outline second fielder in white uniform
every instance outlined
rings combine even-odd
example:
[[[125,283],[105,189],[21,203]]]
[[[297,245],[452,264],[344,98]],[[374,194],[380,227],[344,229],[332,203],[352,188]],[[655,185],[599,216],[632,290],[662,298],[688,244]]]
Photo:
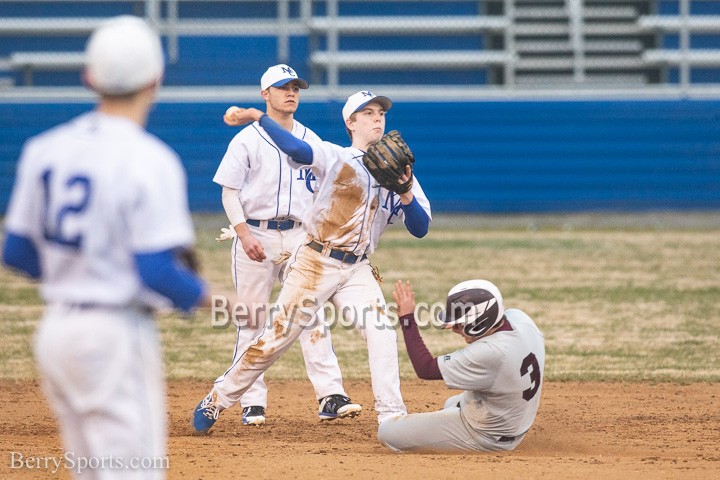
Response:
[[[436,412],[414,414],[391,419],[380,426],[378,434],[379,441],[394,451],[495,451],[512,450],[519,445],[534,421],[540,401],[545,357],[543,336],[533,321],[523,311],[516,309],[505,310],[502,297],[496,286],[487,280],[468,280],[450,289],[443,318],[446,327],[463,336],[469,345],[457,351],[435,358],[430,354],[421,337],[414,317],[415,301],[409,282],[404,285],[398,280],[394,291],[409,357],[419,377],[428,380],[443,380],[449,388],[465,390],[462,394],[451,397],[445,402],[444,409]]]
[[[261,126],[256,123],[241,130],[231,141],[213,180],[223,187],[223,204],[233,229],[224,234],[232,237],[232,273],[238,298],[248,309],[247,317],[239,319],[236,344],[231,368],[216,380],[219,389],[254,338],[261,334],[272,289],[276,280],[282,280],[290,253],[306,238],[301,221],[302,214],[310,208],[316,186],[315,177],[308,167],[294,169],[289,166],[287,155],[279,149]],[[320,308],[315,322],[300,334],[300,342],[308,376],[312,382],[319,405],[319,417],[324,420],[357,415],[362,406],[352,403],[343,388],[341,372],[331,341],[330,331],[326,328],[324,310]],[[261,93],[266,102],[267,114],[300,139],[320,143],[318,135],[293,118],[300,99],[300,90],[309,86],[290,66],[282,64],[270,67],[261,78]],[[260,425],[264,423],[267,404],[267,387],[262,374],[240,400],[243,410],[243,425]],[[334,409],[326,408],[328,402],[338,406]]]
[[[343,117],[354,146],[344,148],[327,142],[311,143],[298,140],[257,109],[238,109],[236,118],[240,124],[254,120],[260,122],[278,147],[290,155],[296,166],[310,165],[319,182],[317,198],[303,218],[308,237],[293,253],[288,263],[286,277],[277,301],[261,335],[239,356],[239,360],[220,388],[216,385],[194,411],[194,426],[197,431],[204,432],[211,428],[221,411],[234,404],[262,372],[271,366],[293,343],[327,300],[331,300],[340,311],[349,314],[367,342],[370,369],[378,421],[382,422],[393,416],[407,414],[400,390],[396,332],[385,312],[385,300],[366,256],[376,248],[381,234],[395,218],[404,218],[406,227],[414,235],[420,237],[427,233],[430,217],[430,206],[418,182],[414,180],[412,190],[399,196],[379,186],[362,163],[365,148],[381,139],[385,128],[385,113],[392,105],[390,99],[362,91],[350,96],[343,109]]]

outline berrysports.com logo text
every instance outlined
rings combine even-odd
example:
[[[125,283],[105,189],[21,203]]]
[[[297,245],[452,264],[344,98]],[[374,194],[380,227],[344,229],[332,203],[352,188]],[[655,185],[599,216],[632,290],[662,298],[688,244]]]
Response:
[[[92,457],[78,456],[71,452],[66,452],[62,457],[48,456],[30,456],[14,451],[10,453],[10,470],[43,470],[53,474],[58,473],[61,469],[73,472],[79,476],[87,470],[136,470],[169,469],[169,457],[165,456],[159,457],[120,457],[111,455],[106,457]]]
[[[360,305],[356,304],[337,306],[328,301],[320,307],[317,299],[311,296],[304,297],[294,306],[287,308],[279,304],[259,303],[250,304],[239,302],[231,305],[225,296],[213,295],[210,322],[213,329],[228,328],[231,324],[243,329],[249,326],[257,327],[269,318],[281,319],[286,329],[291,325],[318,326],[316,312],[323,312],[325,316],[324,327],[330,329],[338,327],[347,329],[373,327],[377,329],[399,329],[401,324],[401,316],[396,302],[385,303],[384,299],[380,299]],[[442,329],[447,326],[443,319],[446,307],[445,303],[437,302],[430,304],[423,302],[417,302],[413,311],[415,322],[420,329]],[[466,311],[475,305],[453,305],[453,310]]]

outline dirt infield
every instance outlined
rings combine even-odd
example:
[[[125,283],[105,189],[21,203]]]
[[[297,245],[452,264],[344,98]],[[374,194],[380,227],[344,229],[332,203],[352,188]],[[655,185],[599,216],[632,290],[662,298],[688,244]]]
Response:
[[[209,436],[189,436],[189,413],[195,403],[206,393],[207,383],[173,382],[168,387],[170,418],[170,479],[339,479],[407,478],[412,479],[505,478],[564,478],[660,479],[665,478],[700,479],[720,478],[720,384],[667,385],[592,383],[546,383],[537,421],[517,451],[500,454],[392,454],[377,443],[371,391],[367,382],[346,382],[347,391],[367,409],[359,418],[322,423],[318,421],[309,382],[272,382],[271,386],[267,425],[259,428],[242,427],[239,407],[225,412]],[[70,478],[66,469],[54,474],[48,469],[11,468],[11,452],[20,452],[26,457],[63,457],[56,426],[36,383],[0,382],[4,414],[0,422],[0,443],[4,452],[0,478]],[[403,382],[403,393],[411,412],[435,410],[450,393],[437,382]]]

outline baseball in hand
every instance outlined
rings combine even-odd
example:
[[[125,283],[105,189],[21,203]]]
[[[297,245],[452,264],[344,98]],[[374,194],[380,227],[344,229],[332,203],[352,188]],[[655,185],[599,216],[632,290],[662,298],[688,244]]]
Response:
[[[235,113],[240,110],[240,108],[236,106],[232,106],[227,109],[223,118],[223,119],[226,124],[227,125],[231,126],[235,126],[239,125],[239,124],[235,118]]]

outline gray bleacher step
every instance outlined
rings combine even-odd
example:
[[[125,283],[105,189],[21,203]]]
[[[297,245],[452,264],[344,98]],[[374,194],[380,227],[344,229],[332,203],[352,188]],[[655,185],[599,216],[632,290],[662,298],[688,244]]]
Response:
[[[635,23],[627,23],[615,22],[613,23],[596,23],[585,24],[583,30],[586,35],[618,36],[638,36],[643,34],[643,30]]]
[[[643,48],[642,42],[638,40],[610,39],[586,39],[584,43],[586,53],[633,53],[638,54],[642,52]],[[573,52],[573,44],[568,40],[518,40],[515,44],[516,49],[522,54],[537,54],[542,53],[553,54]]]
[[[542,53],[553,54],[571,52],[572,50],[572,45],[569,40],[533,40],[525,39],[523,40],[516,40],[515,47],[520,54],[526,53],[531,54]]]
[[[679,31],[685,21],[689,31],[696,33],[718,33],[720,30],[720,15],[699,15],[693,16],[685,20],[678,16],[650,15],[640,17],[637,21],[638,29],[643,32]]]
[[[41,52],[15,52],[10,55],[9,60],[9,65],[13,69],[23,72],[23,83],[27,86],[33,85],[33,74],[37,71],[62,71],[81,70],[85,62],[85,56],[84,52],[68,52],[45,51]]]
[[[18,69],[27,68],[36,68],[44,70],[60,70],[81,68],[84,66],[85,56],[84,52],[69,52],[46,51],[42,52],[15,52],[10,55],[9,59],[9,63],[12,67]]]
[[[0,33],[6,35],[6,34],[19,35],[44,35],[88,34],[91,32],[106,19],[104,18],[80,17],[67,17],[63,18],[59,17],[48,18],[28,17],[15,17],[13,18],[0,18]]]
[[[643,50],[643,44],[640,40],[624,39],[592,39],[585,41],[586,48],[585,51],[589,53],[615,53],[619,52],[640,54]]]
[[[469,67],[481,67],[491,65],[501,65],[508,61],[509,57],[506,53],[497,51],[359,51],[329,52],[319,51],[312,54],[310,60],[312,65],[323,66],[334,64],[343,69],[372,69],[379,70],[386,69],[393,70],[427,68],[463,69]]]
[[[639,86],[647,84],[647,79],[645,75],[641,73],[633,74],[624,73],[620,74],[613,73],[599,74],[586,74],[581,84],[585,86]],[[566,86],[576,84],[573,74],[541,74],[525,75],[521,73],[516,76],[516,85],[521,86],[543,87],[554,88],[561,86]]]
[[[638,15],[638,8],[631,6],[626,6],[618,5],[616,6],[586,6],[583,11],[583,17],[586,19],[600,19],[605,20],[628,19],[635,19]]]
[[[602,57],[585,57],[583,61],[584,68],[588,69],[639,69],[645,67],[648,63],[636,56],[604,56]],[[528,58],[520,59],[514,63],[517,70],[536,70],[540,71],[555,70],[572,70],[575,64],[572,56],[566,57],[556,57]]]
[[[177,21],[172,21],[160,22],[159,29],[161,33],[188,36],[266,36],[278,30],[278,22],[275,20],[261,20],[257,19],[250,22],[246,20],[236,20],[214,19],[210,20],[202,19],[196,20],[184,19]],[[292,21],[287,24],[288,33],[298,35],[303,33],[305,28],[300,21]]]
[[[475,33],[485,31],[502,31],[509,26],[508,20],[500,17],[484,16],[480,17],[474,16],[405,16],[400,18],[388,16],[384,17],[380,16],[373,17],[353,16],[334,19],[325,17],[315,17],[310,20],[307,25],[310,31],[316,33],[327,33],[333,31],[340,33],[365,35],[372,33],[391,33],[395,35],[409,35],[418,33],[437,34],[454,34]]]
[[[645,63],[652,64],[679,65],[684,61],[682,53],[678,50],[667,50],[653,49],[644,51],[642,58]],[[716,67],[720,66],[720,50],[716,49],[714,50],[697,50],[687,52],[685,59],[689,65],[696,67]]]
[[[570,28],[568,23],[517,23],[514,27],[514,33],[516,37],[532,37],[555,36],[568,36],[570,32]]]
[[[518,6],[515,10],[515,18],[519,20],[557,19],[567,18],[569,16],[566,8],[561,6],[557,7],[551,7],[540,5],[526,5],[524,6]]]

